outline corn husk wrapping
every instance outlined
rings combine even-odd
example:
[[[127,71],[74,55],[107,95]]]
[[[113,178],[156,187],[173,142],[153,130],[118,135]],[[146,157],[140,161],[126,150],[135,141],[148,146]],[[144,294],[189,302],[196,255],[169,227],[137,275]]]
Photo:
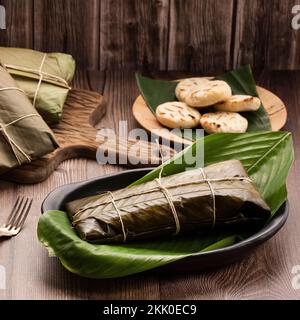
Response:
[[[250,227],[264,224],[270,216],[270,209],[262,198],[249,178],[241,163],[235,160],[231,160],[209,166],[203,169],[207,179],[225,179],[221,181],[210,181],[215,197],[215,210],[214,212],[212,192],[207,182],[203,182],[203,176],[200,169],[192,170],[162,178],[160,183],[166,188],[172,197],[180,224],[180,234],[192,232],[207,233],[214,229],[226,229],[245,226]],[[66,205],[66,209],[80,237],[88,242],[97,243],[105,243],[124,242],[124,227],[126,231],[126,241],[129,241],[162,236],[174,236],[176,226],[170,205],[163,192],[159,189],[156,181],[151,181],[140,185],[112,192],[116,204],[119,210],[123,224],[123,229],[120,217],[111,200],[111,195],[107,193],[74,201]],[[247,179],[238,179],[243,176]],[[213,222],[215,213],[215,224]]]
[[[61,118],[64,106],[70,87],[69,85],[73,78],[75,71],[75,62],[71,55],[60,53],[48,53],[42,67],[42,71],[48,74],[43,76],[43,80],[40,86],[36,100],[35,106],[37,110],[48,124],[53,124],[58,123]],[[40,78],[39,74],[34,72],[18,70],[18,68],[23,68],[35,70],[39,70],[44,57],[45,53],[28,49],[14,48],[0,47],[0,61],[5,66],[16,82],[18,86],[24,90],[31,101],[33,102]],[[65,81],[62,81],[55,77],[61,78]],[[17,68],[13,68],[10,66],[16,66]]]
[[[7,134],[12,141],[23,150],[28,157],[32,160],[51,152],[57,148],[58,144],[51,130],[41,117],[23,92],[16,90],[6,90],[4,91],[0,91],[0,124],[4,126],[24,116],[30,115],[30,116],[5,128]],[[15,154],[16,152],[22,164],[30,162],[20,152],[16,147],[12,148],[12,147],[3,131],[0,131],[0,175],[20,165]],[[0,88],[16,87],[16,83],[3,66],[0,66]]]

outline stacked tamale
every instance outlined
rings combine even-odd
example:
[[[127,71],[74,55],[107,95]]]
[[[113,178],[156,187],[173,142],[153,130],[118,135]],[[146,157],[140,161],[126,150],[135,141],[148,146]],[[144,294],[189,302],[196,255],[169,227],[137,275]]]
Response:
[[[24,92],[20,89],[4,67],[0,64],[0,175],[13,168],[32,161],[32,160],[51,152],[56,149],[58,145],[51,130],[38,113]]]
[[[43,156],[55,150],[58,146],[53,133],[46,123],[51,124],[58,123],[62,116],[64,106],[75,71],[75,62],[71,55],[60,53],[45,53],[28,49],[0,47],[0,160],[0,175],[16,167]]]
[[[245,226],[250,227],[257,227],[262,225],[270,218],[270,209],[262,198],[239,161],[233,160],[210,165],[202,169],[191,170],[120,190],[106,193],[74,201],[66,205],[66,209],[75,228],[82,239],[92,243],[107,243],[124,242],[149,238],[156,238],[160,236],[169,237],[175,235],[193,232],[203,234],[215,229],[226,229]]]
[[[23,90],[31,101],[36,109],[48,124],[53,124],[58,123],[62,116],[63,109],[70,87],[70,82],[72,81],[75,71],[75,62],[71,55],[60,53],[45,53],[28,49],[16,48],[0,47],[0,61],[12,76],[16,82],[17,86]]]

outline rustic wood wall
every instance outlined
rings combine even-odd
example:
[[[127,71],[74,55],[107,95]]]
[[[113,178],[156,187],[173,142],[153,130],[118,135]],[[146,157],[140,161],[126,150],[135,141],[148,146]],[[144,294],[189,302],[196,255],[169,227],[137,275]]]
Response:
[[[283,69],[300,69],[300,31],[291,29],[292,9],[297,0],[149,0],[0,0],[0,4],[5,6],[7,15],[7,30],[0,30],[0,44],[4,46],[15,46],[33,48],[46,51],[64,51],[72,54],[80,67],[89,69],[134,68],[142,67],[160,70],[218,71],[249,63],[258,68]]]

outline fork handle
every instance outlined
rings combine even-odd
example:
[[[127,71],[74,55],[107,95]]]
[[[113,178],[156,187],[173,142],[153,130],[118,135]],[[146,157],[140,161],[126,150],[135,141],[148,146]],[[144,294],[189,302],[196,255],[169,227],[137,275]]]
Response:
[[[18,234],[18,232],[10,231],[3,229],[0,228],[0,238],[5,237],[12,237]]]
[[[6,231],[1,231],[0,229],[0,238],[5,237],[12,237],[11,233],[10,233]]]

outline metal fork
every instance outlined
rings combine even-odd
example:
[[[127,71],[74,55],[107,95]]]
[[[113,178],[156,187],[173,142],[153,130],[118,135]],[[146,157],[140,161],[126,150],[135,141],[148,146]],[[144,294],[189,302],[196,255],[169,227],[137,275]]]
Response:
[[[5,225],[0,226],[0,237],[12,237],[17,235],[21,230],[23,226],[31,208],[33,200],[25,197],[18,197],[9,216],[7,221]]]

